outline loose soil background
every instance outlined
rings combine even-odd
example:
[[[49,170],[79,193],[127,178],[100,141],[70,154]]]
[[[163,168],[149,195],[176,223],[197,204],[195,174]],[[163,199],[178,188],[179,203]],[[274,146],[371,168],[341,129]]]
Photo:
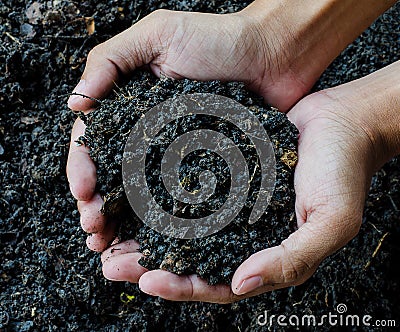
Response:
[[[312,314],[320,316],[334,311],[337,304],[346,303],[349,314],[370,315],[375,319],[394,319],[400,324],[399,278],[395,271],[400,262],[400,160],[396,159],[389,163],[374,177],[365,210],[364,222],[360,233],[350,244],[324,262],[313,277],[305,285],[267,294],[230,305],[220,305],[196,303],[174,303],[140,294],[135,285],[109,282],[102,277],[99,256],[85,248],[85,235],[80,228],[75,203],[69,192],[65,174],[65,166],[70,131],[74,116],[65,106],[66,98],[61,96],[71,91],[82,71],[86,55],[92,47],[121,31],[156,8],[218,12],[236,11],[247,3],[236,1],[96,1],[73,2],[67,1],[36,2],[1,1],[0,10],[0,212],[0,329],[11,331],[61,330],[76,331],[168,330],[241,331],[263,330],[255,324],[257,315],[268,309],[271,314]],[[400,55],[400,4],[397,4],[351,45],[342,54],[329,68],[315,87],[319,89],[337,85],[365,75],[399,59]],[[125,295],[136,295],[131,300]],[[380,242],[379,250],[373,255]]]

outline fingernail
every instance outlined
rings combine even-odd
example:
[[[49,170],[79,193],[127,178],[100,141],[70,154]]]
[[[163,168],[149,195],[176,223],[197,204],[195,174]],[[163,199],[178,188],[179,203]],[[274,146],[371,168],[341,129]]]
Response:
[[[236,289],[236,294],[238,295],[242,295],[250,292],[262,286],[263,286],[263,279],[260,277],[262,276],[254,276],[243,280],[240,284]]]
[[[86,81],[81,79],[73,91],[73,93],[78,93],[85,94]],[[70,107],[79,100],[83,98],[83,97],[76,95],[71,95],[68,100],[68,107]]]

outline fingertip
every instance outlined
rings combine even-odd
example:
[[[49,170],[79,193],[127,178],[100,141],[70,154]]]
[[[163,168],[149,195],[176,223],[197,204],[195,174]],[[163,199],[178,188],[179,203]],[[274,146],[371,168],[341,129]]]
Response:
[[[86,97],[89,97],[96,98],[91,96],[90,91],[88,91],[90,87],[86,80],[85,79],[81,79],[74,89],[71,95],[68,100],[67,104],[70,109],[76,111],[86,111],[90,109],[94,106],[95,102],[91,99]]]
[[[133,240],[129,240],[122,242],[118,242],[118,238],[115,238],[113,242],[111,247],[107,248],[102,254],[101,257],[102,263],[114,256],[122,255],[128,253],[140,253],[139,250],[139,246],[138,242],[132,239]]]
[[[93,109],[96,105],[96,101],[91,100],[91,99],[76,95],[72,95],[69,99],[67,104],[70,109],[74,111],[81,111],[86,113]]]
[[[98,235],[99,234],[91,234],[87,237],[86,242],[86,244],[90,251],[91,250],[92,251],[101,253],[102,252],[107,248],[107,243],[104,242]]]
[[[102,232],[94,233],[89,236],[88,237],[86,242],[89,249],[96,252],[102,252],[108,248],[113,239],[115,235],[115,228],[116,226],[114,222],[108,222],[105,226]]]
[[[267,249],[260,251],[253,254],[242,263],[237,269],[234,274],[232,278],[231,285],[231,289],[234,294],[238,295],[242,295],[244,290],[250,289],[248,284],[256,284],[260,286],[266,283],[266,279],[265,274],[270,274],[275,272],[276,268],[279,268],[279,262],[276,256],[275,247]],[[262,276],[260,282],[260,278],[253,279],[245,285],[245,281],[256,276]]]
[[[80,118],[77,118],[72,129],[70,146],[67,164],[66,171],[71,193],[79,201],[87,201],[91,199],[95,191],[97,178],[96,173],[96,168],[89,155],[88,148],[75,142],[80,136],[84,135],[86,126]]]
[[[103,204],[103,200],[97,192],[90,200],[84,201],[78,201],[78,209],[81,216],[80,220],[82,229],[87,233],[95,233],[99,232],[103,230],[106,223],[106,217],[101,213],[101,209]]]
[[[103,274],[106,279],[114,281],[126,281],[134,283],[137,283],[139,279],[147,270],[138,263],[138,260],[143,256],[139,253],[127,253],[117,256],[111,257],[104,262],[102,268]]]
[[[184,295],[186,287],[181,284],[178,276],[166,271],[160,270],[153,270],[145,273],[141,276],[138,282],[139,288],[144,293],[154,296],[159,296],[165,299],[170,300],[175,300],[183,295]]]
[[[258,276],[253,276],[242,280],[239,284],[236,284],[236,286],[231,288],[232,292],[236,295],[241,296],[239,295],[244,295],[252,292],[264,286],[263,278],[261,276],[257,275]]]
[[[80,146],[73,146],[74,142],[71,142],[71,146],[68,159],[67,168],[67,175],[71,192],[75,199],[79,201],[87,201],[91,200],[95,192],[97,179],[96,168],[89,155],[86,147]]]
[[[145,293],[155,296],[159,296],[167,300],[178,301],[201,301],[224,304],[233,302],[241,298],[234,296],[228,285],[210,285],[203,279],[196,275],[179,275],[163,270],[154,270],[144,273],[139,280],[139,288]]]

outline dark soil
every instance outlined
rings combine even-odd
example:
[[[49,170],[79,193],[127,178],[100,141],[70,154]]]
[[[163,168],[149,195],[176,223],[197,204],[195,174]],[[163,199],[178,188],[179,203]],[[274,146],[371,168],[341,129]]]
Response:
[[[210,284],[223,283],[229,284],[235,270],[243,261],[253,253],[277,244],[289,236],[296,224],[294,209],[295,197],[293,181],[294,169],[297,158],[297,129],[283,114],[275,110],[263,108],[263,101],[259,98],[252,98],[238,83],[222,84],[218,82],[196,82],[188,80],[175,81],[170,79],[157,79],[146,73],[140,73],[123,91],[119,91],[114,100],[104,100],[98,109],[82,117],[87,127],[82,141],[89,147],[91,156],[97,167],[97,178],[99,190],[106,202],[103,208],[104,214],[116,220],[125,220],[120,228],[126,237],[137,239],[145,256],[138,262],[148,269],[163,269],[179,274],[190,274],[195,273],[208,280]],[[162,156],[172,140],[192,129],[212,129],[223,133],[232,139],[236,146],[239,146],[248,164],[251,179],[249,196],[241,212],[227,227],[210,236],[188,240],[178,239],[165,236],[144,225],[128,206],[126,196],[122,194],[122,165],[123,152],[128,135],[142,114],[167,99],[181,94],[213,93],[229,97],[251,108],[263,125],[274,147],[277,173],[275,190],[268,208],[260,220],[252,225],[248,223],[249,216],[261,183],[260,165],[255,148],[247,136],[235,126],[219,119],[209,117],[189,116],[167,126],[154,138],[156,142],[148,153],[148,163],[146,167],[148,186],[163,209],[180,217],[190,218],[194,222],[208,212],[218,210],[226,200],[230,184],[229,168],[224,160],[206,150],[200,152],[206,155],[193,154],[183,160],[181,167],[181,179],[188,179],[187,190],[193,191],[200,188],[197,176],[201,171],[210,170],[219,180],[218,195],[211,196],[206,207],[202,204],[192,205],[179,203],[166,191],[161,178],[156,176]],[[172,211],[175,205],[179,206],[178,211]],[[165,143],[159,143],[161,134]],[[185,210],[191,211],[183,215]]]
[[[3,0],[0,9],[1,32],[0,59],[0,281],[0,329],[11,331],[110,331],[143,330],[254,331],[266,329],[257,325],[256,316],[266,310],[271,314],[310,314],[321,315],[335,312],[336,304],[345,303],[350,314],[369,314],[375,319],[394,319],[400,324],[399,278],[396,272],[400,262],[400,169],[400,159],[394,159],[375,175],[365,208],[364,221],[359,235],[344,248],[323,263],[312,278],[304,285],[274,292],[229,305],[221,305],[198,303],[175,303],[141,294],[136,285],[105,281],[102,275],[99,256],[85,248],[85,234],[80,228],[75,202],[69,192],[65,174],[65,166],[71,125],[75,117],[65,106],[66,97],[78,80],[88,51],[95,45],[121,31],[156,8],[217,12],[234,11],[245,6],[246,2],[222,1],[203,2],[197,1],[88,1],[80,2],[62,1],[44,2],[31,8],[32,1]],[[324,74],[314,89],[327,88],[365,75],[399,59],[400,31],[399,22],[400,4],[397,4],[343,52]],[[94,19],[95,32],[88,36]],[[372,327],[368,330],[387,330]]]

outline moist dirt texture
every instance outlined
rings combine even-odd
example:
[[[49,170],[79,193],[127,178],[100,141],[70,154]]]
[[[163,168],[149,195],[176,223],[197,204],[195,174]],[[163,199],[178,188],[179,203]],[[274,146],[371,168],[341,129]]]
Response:
[[[372,326],[378,319],[390,319],[400,323],[399,279],[396,271],[400,261],[400,160],[396,157],[375,174],[367,200],[360,234],[345,247],[324,261],[311,279],[304,284],[226,305],[189,302],[177,303],[145,295],[134,284],[106,281],[102,275],[99,255],[88,250],[85,244],[86,236],[80,227],[76,205],[69,191],[65,170],[71,126],[76,116],[67,109],[64,95],[72,91],[82,72],[86,56],[92,47],[116,34],[157,8],[223,13],[236,11],[245,6],[247,2],[235,1],[85,1],[81,2],[61,1],[42,2],[3,0],[0,7],[0,209],[0,330],[7,331],[235,331],[262,331],[268,328],[257,323],[257,318],[267,310],[269,315],[335,315],[338,304],[346,304],[348,314],[372,317],[370,326],[361,329],[386,332],[387,328]],[[316,85],[315,90],[331,87],[366,75],[399,59],[400,31],[400,3],[396,5],[380,18],[338,57],[326,71]],[[360,327],[340,327],[327,324],[307,330],[360,330]],[[137,82],[152,81],[138,73]],[[172,94],[177,92],[173,86],[164,89]],[[286,330],[276,325],[270,330]],[[101,189],[106,193],[115,185]]]
[[[120,239],[126,238],[138,240],[141,252],[146,255],[138,262],[148,269],[162,269],[179,274],[197,274],[211,284],[224,283],[229,284],[235,270],[241,263],[253,253],[282,242],[296,226],[295,212],[294,171],[297,159],[297,139],[298,131],[285,115],[275,110],[262,108],[263,102],[260,98],[252,98],[238,83],[222,84],[218,82],[196,82],[188,80],[157,79],[148,73],[141,73],[111,100],[104,100],[96,111],[81,116],[86,125],[85,135],[78,140],[89,147],[91,157],[96,164],[98,188],[105,201],[102,211],[109,218],[123,222],[120,227]],[[186,204],[173,198],[164,187],[160,171],[162,157],[171,143],[177,137],[191,130],[211,129],[223,133],[238,146],[246,161],[250,178],[249,195],[237,217],[223,229],[212,235],[186,240],[163,235],[143,224],[130,209],[122,185],[122,163],[124,148],[130,131],[135,130],[134,126],[145,112],[169,98],[194,93],[212,93],[228,97],[250,108],[267,133],[275,153],[275,162],[276,174],[275,189],[266,213],[255,223],[249,224],[249,218],[261,185],[261,167],[255,146],[245,132],[230,122],[214,116],[196,114],[180,118],[161,129],[159,134],[153,138],[154,143],[149,148],[146,166],[146,182],[154,198],[163,209],[178,217],[190,218],[193,222],[206,215],[224,208],[231,183],[230,171],[226,162],[217,154],[209,150],[203,149],[184,158],[180,166],[180,182],[190,193],[200,189],[199,174],[207,170],[212,172],[219,182],[218,186],[206,202],[195,204]],[[132,162],[140,163],[135,158]]]

